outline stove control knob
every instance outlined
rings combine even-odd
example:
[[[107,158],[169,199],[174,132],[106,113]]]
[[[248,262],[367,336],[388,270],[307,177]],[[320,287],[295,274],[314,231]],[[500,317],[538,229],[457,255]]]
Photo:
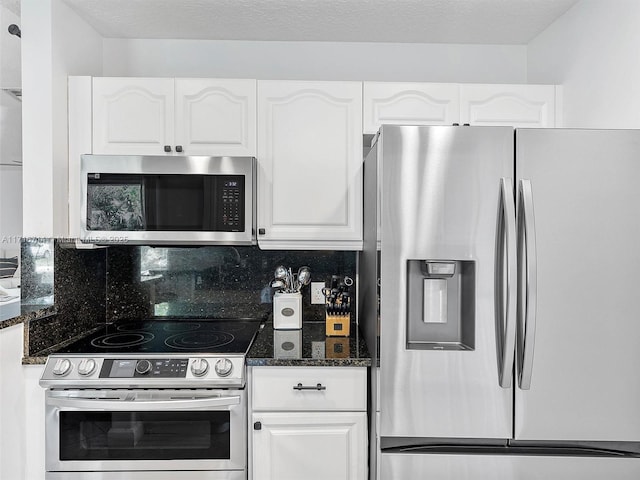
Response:
[[[230,375],[233,369],[233,364],[230,360],[226,358],[222,358],[217,361],[215,365],[215,371],[219,377],[226,377]]]
[[[69,359],[58,359],[55,364],[53,368],[52,373],[57,376],[65,376],[71,371],[72,365]]]
[[[78,366],[78,373],[83,376],[88,376],[92,374],[95,370],[97,365],[94,359],[83,359]]]
[[[135,370],[137,374],[144,375],[148,373],[149,373],[152,367],[151,362],[148,360],[139,360],[136,364]]]
[[[191,367],[191,371],[194,376],[199,377],[204,376],[208,372],[209,368],[209,363],[204,359],[197,358],[192,361]]]

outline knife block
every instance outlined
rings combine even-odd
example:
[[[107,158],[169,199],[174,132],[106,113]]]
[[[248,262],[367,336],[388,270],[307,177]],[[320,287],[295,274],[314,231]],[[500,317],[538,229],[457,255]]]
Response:
[[[326,336],[350,336],[350,329],[351,317],[350,313],[337,315],[331,315],[325,312],[325,322]]]
[[[334,337],[326,339],[326,358],[348,358],[350,354],[350,342],[349,338]]]

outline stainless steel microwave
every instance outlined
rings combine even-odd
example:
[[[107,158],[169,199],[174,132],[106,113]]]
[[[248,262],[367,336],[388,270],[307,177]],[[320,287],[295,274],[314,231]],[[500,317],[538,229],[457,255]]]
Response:
[[[254,157],[159,156],[81,155],[81,240],[86,243],[101,244],[171,244],[248,245],[255,244],[256,163]]]

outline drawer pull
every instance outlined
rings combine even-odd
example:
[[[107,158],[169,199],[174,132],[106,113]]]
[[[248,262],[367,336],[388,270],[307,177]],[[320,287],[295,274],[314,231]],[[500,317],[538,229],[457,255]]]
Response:
[[[300,390],[298,391],[307,390],[318,390],[316,391],[326,390],[326,386],[324,386],[320,383],[314,386],[305,386],[301,384],[303,383],[298,383],[297,385],[292,388],[295,390]]]

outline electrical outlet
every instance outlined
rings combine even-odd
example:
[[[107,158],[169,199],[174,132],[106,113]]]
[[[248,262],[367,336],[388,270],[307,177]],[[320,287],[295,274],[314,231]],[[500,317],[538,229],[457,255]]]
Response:
[[[312,348],[312,358],[320,359],[324,359],[325,357],[325,342],[323,341],[313,341],[311,342]]]
[[[325,304],[325,297],[322,291],[325,287],[325,282],[315,282],[311,281],[311,304]]]

